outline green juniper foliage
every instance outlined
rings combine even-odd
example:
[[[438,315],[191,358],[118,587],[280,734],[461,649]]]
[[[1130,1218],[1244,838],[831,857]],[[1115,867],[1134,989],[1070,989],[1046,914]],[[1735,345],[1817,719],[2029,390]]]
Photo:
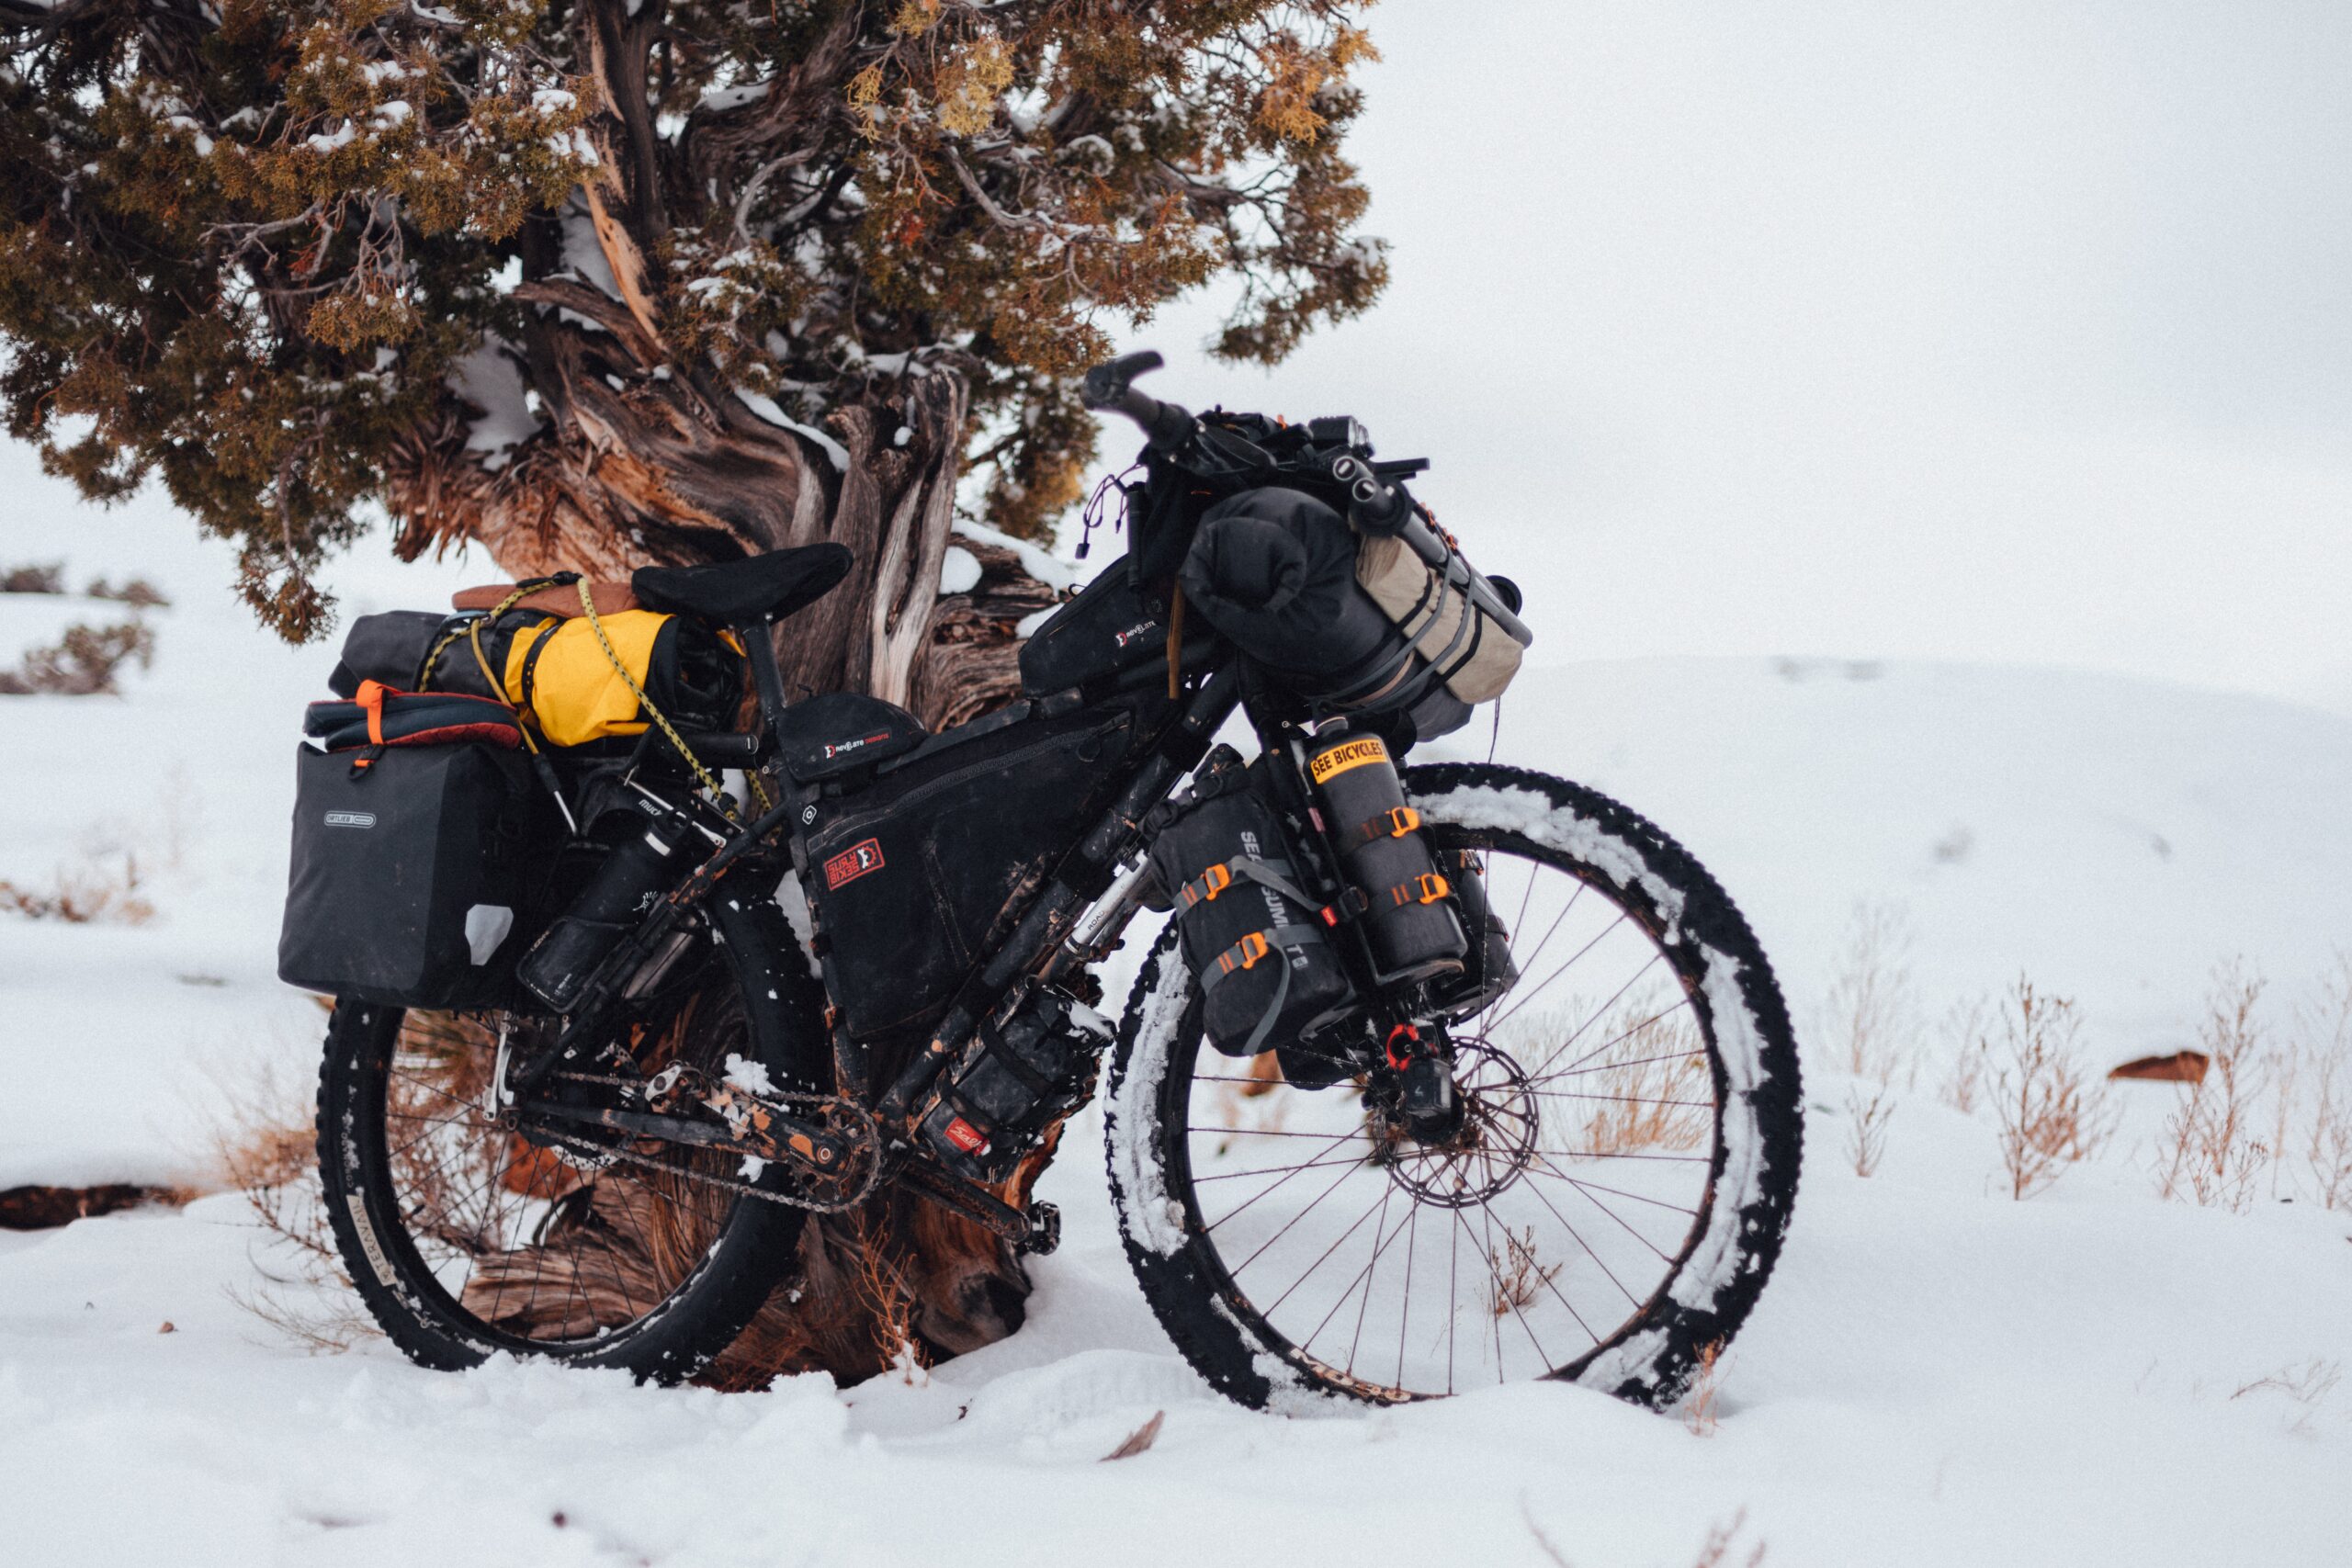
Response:
[[[949,372],[969,382],[965,459],[986,468],[989,520],[1033,536],[1072,500],[1093,444],[1073,377],[1106,349],[1105,319],[1131,319],[1222,275],[1242,284],[1218,352],[1272,363],[1314,324],[1364,310],[1385,279],[1381,244],[1351,236],[1367,197],[1338,144],[1360,101],[1347,72],[1372,53],[1352,0],[0,0],[0,390],[10,430],[95,499],[121,498],[153,474],[209,529],[241,542],[246,598],[288,637],[321,636],[329,613],[309,573],[383,504],[411,554],[549,499],[707,449],[743,398],[815,430],[844,406],[888,408],[910,374]],[[653,554],[718,550],[727,519],[643,474],[628,505],[583,513],[590,529],[673,528]],[[525,396],[491,396],[485,344]],[[662,438],[631,446],[616,410]]]

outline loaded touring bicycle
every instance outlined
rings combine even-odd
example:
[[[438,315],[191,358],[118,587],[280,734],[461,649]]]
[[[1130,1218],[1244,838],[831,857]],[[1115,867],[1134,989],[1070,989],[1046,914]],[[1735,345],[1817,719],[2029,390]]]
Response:
[[[351,1279],[396,1345],[423,1364],[458,1369],[504,1350],[679,1381],[708,1367],[797,1266],[802,1226],[896,1186],[1026,1253],[1052,1250],[1059,1217],[1029,1190],[1069,1114],[1099,1098],[1120,1229],[1139,1285],[1175,1345],[1216,1388],[1255,1406],[1329,1394],[1386,1402],[1548,1376],[1664,1404],[1751,1310],[1780,1247],[1798,1179],[1800,1091],[1786,1009],[1749,927],[1704,869],[1650,823],[1587,788],[1511,766],[1409,761],[1510,682],[1529,637],[1514,587],[1479,573],[1403,487],[1423,464],[1380,461],[1355,421],[1188,412],[1133,385],[1159,358],[1136,355],[1090,373],[1087,400],[1142,426],[1141,479],[1123,487],[1129,547],[1023,646],[1019,701],[936,735],[891,704],[848,693],[786,702],[770,638],[847,572],[847,551],[823,544],[718,565],[640,570],[626,586],[559,578],[462,594],[458,613],[364,616],[305,728],[281,975],[334,998],[318,1108],[325,1201]],[[1164,912],[1116,1024],[1101,1013],[1097,970]]]

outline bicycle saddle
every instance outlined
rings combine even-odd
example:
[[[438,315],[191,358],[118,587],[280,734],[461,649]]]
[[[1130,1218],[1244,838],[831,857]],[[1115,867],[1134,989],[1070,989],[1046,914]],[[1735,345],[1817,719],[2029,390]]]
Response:
[[[632,574],[631,586],[639,604],[653,611],[693,615],[728,626],[779,621],[815,602],[838,584],[849,572],[854,558],[848,547],[828,542],[767,553],[734,561],[686,567],[640,568]]]

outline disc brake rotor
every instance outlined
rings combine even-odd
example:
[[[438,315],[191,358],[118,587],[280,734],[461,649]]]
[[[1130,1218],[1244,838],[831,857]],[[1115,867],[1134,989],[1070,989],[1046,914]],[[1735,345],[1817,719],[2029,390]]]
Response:
[[[1540,1129],[1537,1100],[1525,1072],[1508,1054],[1477,1037],[1453,1041],[1454,1083],[1464,1111],[1459,1130],[1442,1142],[1421,1143],[1376,1110],[1371,1130],[1391,1180],[1419,1201],[1451,1209],[1466,1209],[1487,1203],[1517,1182],[1534,1161]]]

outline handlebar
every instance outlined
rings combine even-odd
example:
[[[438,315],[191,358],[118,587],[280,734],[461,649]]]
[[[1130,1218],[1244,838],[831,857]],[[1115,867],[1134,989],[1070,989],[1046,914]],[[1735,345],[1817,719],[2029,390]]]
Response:
[[[1157,400],[1132,386],[1135,378],[1164,366],[1164,358],[1155,351],[1143,351],[1090,368],[1081,386],[1080,399],[1085,407],[1095,411],[1120,413],[1134,421],[1144,432],[1148,446],[1163,453],[1172,453],[1186,445],[1195,434],[1198,424],[1192,414],[1181,406]]]
[[[1363,535],[1397,537],[1523,647],[1532,644],[1532,633],[1517,615],[1519,595],[1515,585],[1502,579],[1502,587],[1474,569],[1439,536],[1401,484],[1390,484],[1365,460],[1345,452],[1331,461],[1329,473],[1348,491],[1350,524]],[[1134,387],[1134,379],[1165,365],[1159,353],[1146,350],[1094,367],[1085,374],[1080,399],[1088,409],[1123,414],[1139,425],[1152,449],[1171,456],[1193,443],[1204,428],[1190,412],[1176,404],[1159,401]],[[1411,465],[1396,465],[1391,472],[1416,471]]]

